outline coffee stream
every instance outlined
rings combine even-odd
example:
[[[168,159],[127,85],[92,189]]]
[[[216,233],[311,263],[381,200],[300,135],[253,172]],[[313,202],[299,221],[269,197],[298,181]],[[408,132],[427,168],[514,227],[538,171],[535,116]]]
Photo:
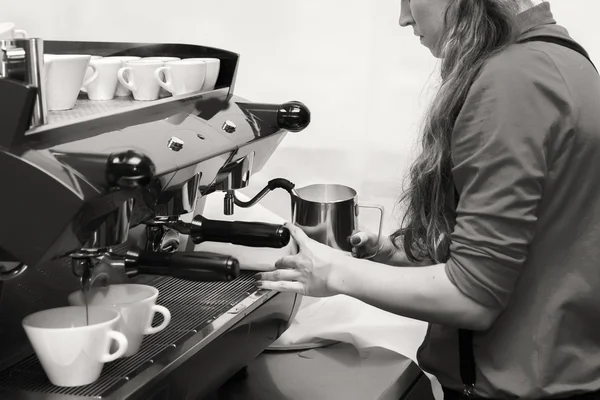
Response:
[[[104,272],[100,272],[96,271],[93,275],[90,270],[82,275],[81,282],[81,289],[85,306],[86,312],[86,326],[89,326],[89,304],[90,300],[89,298],[91,289],[96,283],[96,288],[94,292],[96,294],[98,293],[98,289],[107,289],[109,285],[109,277],[108,273]],[[100,290],[100,294],[104,292],[104,290]]]
[[[89,289],[90,285],[89,278],[82,278],[82,285],[81,289],[85,306],[86,318],[86,326],[89,326],[89,314],[88,303]]]
[[[84,290],[84,300],[86,312],[86,326],[89,326],[89,310],[88,306],[89,302],[88,303],[89,289],[89,285],[87,289],[88,290]]]
[[[88,307],[89,301],[89,294],[91,283],[91,271],[87,270],[86,270],[81,278],[81,288],[83,296],[85,306],[86,316],[86,326],[89,326],[89,305]]]

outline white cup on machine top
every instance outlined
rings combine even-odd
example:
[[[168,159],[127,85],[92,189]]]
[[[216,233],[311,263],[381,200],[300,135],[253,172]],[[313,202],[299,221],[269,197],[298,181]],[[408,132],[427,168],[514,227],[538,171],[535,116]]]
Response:
[[[122,317],[116,328],[128,338],[128,348],[124,355],[126,357],[136,354],[140,349],[144,335],[156,334],[166,328],[172,318],[168,309],[155,303],[160,291],[151,286],[135,284],[117,284],[102,288],[93,288],[88,294],[88,304],[92,306],[109,306],[119,311]],[[68,296],[69,303],[73,305],[84,305],[85,301],[82,291],[77,291]],[[163,321],[159,326],[151,327],[155,313],[162,313]]]
[[[15,24],[11,22],[0,22],[0,40],[20,39],[27,39],[28,35],[26,31],[19,29],[15,29]]]
[[[140,60],[142,57],[134,56],[109,56],[104,59],[110,59],[119,60],[121,63],[121,67],[125,67],[127,62],[132,61]],[[132,95],[131,91],[126,87],[117,79],[117,88],[115,93],[115,97],[126,97]]]
[[[44,87],[46,94],[47,103],[49,111],[68,110],[73,108],[82,87],[86,86],[97,77],[98,72],[93,65],[89,65],[91,56],[89,55],[67,55],[45,54],[44,59],[45,80]],[[88,79],[84,79],[89,66],[92,70],[91,75]]]
[[[198,60],[203,61],[207,64],[206,72],[206,76],[204,84],[201,91],[209,91],[214,90],[219,75],[220,69],[220,60],[216,58],[188,58],[187,61]]]
[[[120,82],[131,91],[135,100],[146,101],[155,100],[159,98],[160,87],[154,76],[154,71],[163,66],[163,61],[141,60],[135,60],[126,62],[126,66],[119,69],[117,76]]]
[[[166,62],[164,67],[158,68],[155,72],[155,77],[159,85],[174,95],[180,95],[195,92],[199,92],[202,88],[205,81],[207,65],[203,60],[189,60],[185,59]]]
[[[86,307],[81,306],[50,309],[38,312],[24,318],[22,324],[28,338],[47,376],[52,384],[63,387],[72,387],[90,384],[94,382],[99,378],[105,363],[113,361],[122,356],[127,351],[128,343],[127,338],[115,329],[121,317],[118,311],[110,308],[94,307],[88,307],[89,323],[86,317]],[[114,353],[110,353],[111,341],[117,342],[117,349]]]
[[[117,74],[123,63],[117,59],[99,57],[90,61],[90,66],[95,68],[97,72],[94,78],[90,79],[88,84],[84,88],[88,95],[88,99],[96,101],[111,100],[114,98],[119,81],[118,80]],[[88,68],[88,72],[92,69]]]
[[[153,61],[159,61],[163,62],[163,65],[168,62],[181,60],[177,57],[159,56],[155,56],[157,57],[146,57],[142,58],[142,60]],[[161,86],[159,93],[159,98],[162,98],[170,96],[171,94],[169,91],[162,87]]]
[[[84,82],[86,82],[92,77],[94,70],[93,68],[89,68],[88,66],[88,70],[87,68],[84,79]],[[91,55],[90,62],[95,60],[103,58],[102,56]]]

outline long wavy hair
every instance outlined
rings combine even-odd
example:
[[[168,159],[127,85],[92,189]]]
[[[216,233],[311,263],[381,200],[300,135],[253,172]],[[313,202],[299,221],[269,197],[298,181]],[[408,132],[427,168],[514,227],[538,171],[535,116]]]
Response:
[[[441,61],[441,84],[426,115],[421,134],[421,152],[411,167],[408,175],[409,185],[399,202],[405,206],[406,212],[399,229],[391,235],[392,242],[406,253],[408,259],[414,262],[429,260],[436,262],[445,262],[449,259],[450,237],[456,218],[455,192],[452,174],[451,149],[451,137],[456,120],[463,106],[469,90],[487,60],[516,41],[519,33],[516,18],[521,0],[451,0],[445,12],[443,34],[438,45]]]

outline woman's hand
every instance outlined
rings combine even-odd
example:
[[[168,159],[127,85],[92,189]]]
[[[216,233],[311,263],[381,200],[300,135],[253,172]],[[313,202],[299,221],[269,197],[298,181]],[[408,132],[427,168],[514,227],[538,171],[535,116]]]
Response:
[[[355,232],[350,238],[350,243],[352,246],[352,255],[357,258],[368,259],[380,263],[388,264],[397,250],[388,236],[383,236],[380,238],[375,234],[367,232]]]
[[[331,287],[330,282],[332,273],[335,268],[344,268],[344,259],[348,260],[348,254],[320,243],[310,238],[297,226],[288,223],[284,225],[290,230],[292,237],[298,246],[298,254],[286,256],[278,260],[275,264],[276,270],[271,272],[264,272],[256,275],[257,285],[260,288],[284,292],[294,292],[313,297],[328,297],[338,294]]]

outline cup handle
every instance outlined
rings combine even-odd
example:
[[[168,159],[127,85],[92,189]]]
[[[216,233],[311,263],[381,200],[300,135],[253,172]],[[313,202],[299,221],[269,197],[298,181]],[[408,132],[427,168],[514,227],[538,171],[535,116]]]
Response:
[[[90,84],[95,80],[97,79],[98,75],[98,71],[95,65],[88,65],[88,68],[92,68],[93,70],[92,76],[90,76],[87,80],[83,82],[82,87],[84,87],[84,88]]]
[[[155,78],[160,86],[171,93],[174,94],[175,90],[172,82],[171,69],[168,67],[160,67],[154,71],[154,74]],[[161,76],[161,72],[164,73],[165,81],[162,80]]]
[[[110,354],[110,346],[108,346],[107,353],[101,356],[100,361],[104,363],[110,362],[115,360],[123,356],[127,350],[128,345],[128,341],[126,337],[122,333],[115,331],[109,331],[108,335],[111,340],[115,340],[118,344],[118,348],[114,353]]]
[[[199,90],[202,90],[206,82],[207,76],[207,70],[208,66],[206,62],[204,62],[204,71],[201,84],[199,85],[201,89]]]
[[[117,76],[119,81],[127,88],[132,91],[136,91],[137,89],[134,82],[131,82],[125,79],[125,72],[130,72],[132,68],[128,67],[123,67],[118,71]]]
[[[166,328],[166,326],[170,323],[171,319],[171,315],[170,311],[166,308],[162,306],[158,305],[154,305],[152,308],[152,312],[148,322],[148,326],[143,334],[147,335],[157,333],[161,331]],[[160,313],[163,317],[163,322],[159,326],[155,327],[151,326],[155,313]]]
[[[378,233],[378,241],[381,237],[383,224],[383,222],[385,211],[384,207],[381,205],[365,203],[361,204],[357,204],[357,216],[358,214],[358,208],[364,208],[375,209],[379,210],[380,214]]]
[[[16,36],[18,35],[22,37],[20,38],[27,39],[28,37],[27,31],[19,29],[15,29],[14,31],[14,35]]]

